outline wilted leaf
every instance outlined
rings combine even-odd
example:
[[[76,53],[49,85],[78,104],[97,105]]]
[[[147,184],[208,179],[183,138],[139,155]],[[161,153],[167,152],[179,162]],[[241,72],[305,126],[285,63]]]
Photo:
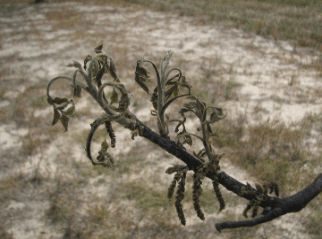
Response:
[[[205,115],[206,113],[205,118],[205,120],[209,123],[213,123],[217,121],[222,119],[224,116],[221,108],[215,107],[208,107],[206,110]]]
[[[182,114],[183,114],[187,112],[193,112],[197,117],[201,119],[203,118],[203,114],[205,109],[205,103],[200,101],[196,98],[192,98],[195,100],[188,103],[184,104],[183,108],[180,109],[179,113]]]
[[[101,144],[101,151],[105,151],[103,152],[107,151],[108,147],[109,147],[107,142],[106,141],[105,139]]]
[[[190,135],[186,132],[182,132],[178,134],[177,135],[177,144],[182,145],[187,144],[191,146],[192,144],[192,139]]]
[[[62,104],[68,102],[68,99],[66,98],[55,97],[52,101],[54,104]]]
[[[167,98],[171,97],[172,93],[175,97],[176,96],[178,95],[178,87],[179,86],[175,85],[173,86],[168,90],[166,91],[165,95]]]
[[[119,102],[118,101],[118,95],[115,89],[113,89],[112,94],[110,98],[111,102],[111,104]]]
[[[48,95],[47,100],[48,104],[53,105],[53,98],[49,96]]]
[[[146,69],[140,65],[140,64],[139,60],[136,67],[135,76],[135,80],[144,91],[149,94],[149,90],[146,84],[146,82],[148,79],[148,73]]]
[[[187,169],[187,166],[185,165],[180,165],[176,164],[178,165],[174,165],[168,168],[166,171],[167,174],[171,174],[175,172],[179,172]]]
[[[73,91],[73,96],[76,97],[80,97],[81,95],[81,87],[79,85],[75,85]]]
[[[87,63],[92,60],[92,56],[91,55],[87,55],[84,61],[84,68],[86,71],[87,67]]]
[[[61,117],[62,115],[60,111],[55,108],[54,109],[54,117],[52,123],[52,125],[55,125]]]
[[[101,53],[103,48],[103,44],[98,45],[94,50],[96,51],[94,52],[98,54]]]
[[[68,129],[69,118],[67,116],[63,115],[62,115],[60,119],[60,120],[62,123],[65,130],[66,132]]]
[[[61,110],[62,114],[65,116],[72,116],[75,112],[75,105],[73,101],[74,100],[71,100],[67,103],[69,104],[64,105],[64,106]]]
[[[256,190],[261,193],[265,192],[264,191],[263,187],[260,185],[256,183],[255,186]]]

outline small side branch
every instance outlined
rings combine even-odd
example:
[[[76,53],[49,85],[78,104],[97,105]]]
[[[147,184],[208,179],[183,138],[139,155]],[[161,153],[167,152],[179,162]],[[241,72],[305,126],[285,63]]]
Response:
[[[232,228],[246,227],[250,227],[264,223],[275,219],[285,214],[299,211],[302,209],[322,191],[322,173],[317,176],[317,177],[313,182],[302,190],[295,194],[289,197],[281,199],[279,198],[270,198],[266,201],[260,206],[264,207],[264,211],[262,215],[251,220],[234,221],[230,221],[221,223],[217,223],[215,226],[218,231],[225,229]]]

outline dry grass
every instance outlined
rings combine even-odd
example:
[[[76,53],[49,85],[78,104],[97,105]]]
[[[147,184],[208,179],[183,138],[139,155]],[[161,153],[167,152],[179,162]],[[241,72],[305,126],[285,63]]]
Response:
[[[234,0],[224,1],[225,0],[215,1],[204,0],[198,1],[194,0],[178,1],[166,0],[161,2],[157,0],[150,1],[144,0],[128,0],[114,1],[108,1],[108,5],[119,5],[123,6],[131,4],[134,5],[140,5],[163,11],[173,11],[178,12],[183,15],[191,15],[200,17],[200,23],[211,22],[221,23],[230,27],[235,27],[277,40],[293,40],[296,46],[314,47],[319,50],[322,50],[321,40],[322,42],[321,13],[322,5],[320,1],[310,1],[298,0],[290,1],[276,0],[272,1],[260,0],[255,1],[247,0],[238,1]],[[76,16],[79,21],[80,16],[64,13],[65,20],[62,20],[66,26],[72,26]],[[11,5],[20,4],[29,4],[33,2],[32,0],[15,0],[10,2]],[[98,0],[87,1],[81,0],[76,0],[83,3],[106,4],[106,1]],[[63,2],[60,0],[49,0],[46,2]],[[1,0],[0,5],[9,3]],[[59,16],[60,12],[53,15]]]
[[[123,0],[122,3],[129,3],[142,5],[164,11],[173,11],[178,12],[183,15],[189,15],[198,16],[201,22],[212,22],[221,23],[227,26],[240,28],[244,30],[254,32],[262,36],[271,37],[276,40],[294,40],[297,46],[308,46],[321,50],[322,29],[321,26],[321,13],[322,5],[320,1],[304,1],[300,0],[292,1],[284,1],[280,0],[270,1],[261,0],[255,1],[246,0],[238,1],[235,0],[223,1],[224,0],[216,1],[203,0],[199,1],[194,0],[178,1],[165,0],[161,2],[156,0],[152,1],[142,0]]]
[[[156,183],[158,179],[126,181],[124,175],[138,177],[144,168],[152,168],[154,163],[144,158],[146,154],[137,148],[125,155],[120,156],[125,160],[116,161],[115,168],[109,170],[100,167],[94,168],[87,161],[83,164],[70,159],[70,147],[63,156],[69,159],[69,163],[58,162],[67,171],[65,176],[60,175],[47,185],[49,205],[45,213],[49,226],[63,232],[63,238],[204,238],[214,234],[213,221],[208,221],[185,228],[181,227],[174,208],[166,199],[167,185],[160,186],[160,182]],[[235,119],[225,119],[214,128],[218,137],[213,140],[217,147],[228,152],[227,158],[263,181],[277,181],[285,193],[297,190],[311,180],[312,170],[320,165],[320,158],[312,156],[303,145],[303,141],[311,136],[312,129],[321,133],[321,115],[312,115],[296,125],[288,126],[280,122],[262,122],[255,125],[247,125],[247,117],[242,115]],[[312,27],[318,14],[316,9],[317,5],[308,5],[302,1],[288,1],[283,3],[279,1],[203,1],[188,0],[183,2],[177,1],[124,1],[109,1],[109,4],[120,4],[137,3],[151,6],[160,10],[181,12],[182,15],[197,15],[201,24],[214,21],[255,32],[262,35],[280,39],[294,39],[299,45],[316,47],[320,40],[319,25],[315,25],[317,31],[312,35]],[[28,127],[29,133],[22,138],[21,154],[29,157],[38,153],[40,149],[46,147],[62,128],[49,126],[52,115],[34,113],[47,107],[44,85],[27,85],[24,91],[18,94],[16,99],[0,111],[1,122],[9,122],[13,118],[18,127]],[[200,90],[198,94],[209,102],[234,100],[238,99],[237,89],[240,85],[235,81],[233,69],[228,70],[221,67],[220,59],[216,59],[203,70],[203,81],[211,85],[215,92],[205,93]],[[1,202],[5,202],[24,186],[32,181],[45,181],[35,168],[33,177],[12,177],[0,182]],[[48,13],[47,20],[63,28],[69,29],[82,21],[82,16],[73,12],[56,11]],[[217,213],[218,205],[210,187],[205,187],[201,199],[201,206],[207,214]],[[308,206],[312,209],[312,217],[306,220],[306,226],[310,232],[319,235],[316,225],[322,220],[319,211],[319,198]],[[127,49],[122,47],[113,50],[118,54],[116,58],[119,71],[128,76],[134,72],[126,72],[130,67]],[[184,208],[188,220],[191,215],[195,215],[191,207],[191,185],[188,182]],[[254,230],[237,230],[225,236],[232,238],[254,238]],[[68,134],[78,144],[84,144],[88,129]],[[95,190],[102,186],[112,190],[108,194],[100,197],[86,193],[86,189]],[[84,107],[78,114],[87,117],[91,114],[88,107]],[[8,232],[0,228],[0,238],[13,238]],[[99,177],[104,178],[93,185],[88,182]],[[1,88],[0,96],[6,99],[5,89]],[[234,202],[235,198],[228,194],[227,202]],[[318,60],[314,66],[319,70],[321,65]],[[31,2],[22,0],[10,4]],[[106,1],[98,1],[94,3],[106,4]],[[230,219],[236,219],[236,214],[232,214]],[[24,82],[16,80],[17,85]],[[1,5],[8,2],[0,1]],[[92,200],[86,200],[90,195]]]
[[[290,127],[278,121],[271,121],[263,122],[253,125],[247,125],[244,118],[241,115],[240,118],[234,121],[221,122],[216,129],[217,136],[214,140],[215,144],[221,148],[230,149],[231,160],[236,164],[247,170],[251,174],[263,181],[269,182],[273,181],[278,183],[282,190],[287,188],[287,191],[294,190],[298,187],[296,178],[302,166],[306,163],[307,157],[309,153],[302,146],[305,136],[304,132],[294,127]]]

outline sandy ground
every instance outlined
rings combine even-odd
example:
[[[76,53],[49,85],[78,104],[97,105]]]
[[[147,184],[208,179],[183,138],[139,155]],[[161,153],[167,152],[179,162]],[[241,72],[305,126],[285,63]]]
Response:
[[[82,60],[99,42],[103,42],[106,50],[115,60],[121,78],[131,91],[137,92],[133,79],[136,60],[143,57],[158,61],[165,52],[171,49],[174,53],[173,64],[178,64],[184,71],[195,92],[206,90],[205,100],[212,101],[216,98],[215,81],[227,82],[233,80],[238,86],[237,97],[231,100],[221,101],[217,103],[233,116],[238,113],[247,113],[250,123],[268,119],[279,119],[289,123],[302,119],[307,113],[320,112],[322,89],[321,75],[309,66],[318,60],[319,56],[308,49],[294,49],[291,43],[269,40],[247,33],[236,30],[229,30],[213,25],[206,25],[199,19],[141,10],[133,8],[116,8],[112,6],[96,6],[72,3],[28,5],[4,7],[0,10],[0,63],[1,79],[0,111],[3,115],[0,130],[1,163],[0,178],[3,182],[10,182],[10,178],[17,174],[30,178],[38,170],[48,183],[60,173],[66,178],[75,176],[77,172],[68,172],[73,163],[62,158],[61,151],[77,162],[87,162],[81,143],[74,140],[86,129],[91,121],[90,113],[96,113],[100,111],[88,107],[86,101],[80,101],[78,109],[91,112],[76,118],[68,133],[58,134],[63,129],[58,126],[53,138],[47,132],[52,118],[52,109],[46,106],[37,107],[24,113],[19,112],[31,104],[18,105],[24,100],[16,100],[32,87],[44,86],[43,91],[36,91],[36,94],[45,94],[45,86],[49,79],[61,73],[70,74],[71,70],[65,66],[72,60]],[[62,238],[63,232],[55,226],[49,226],[43,218],[45,209],[49,207],[45,186],[38,188],[26,186],[18,196],[2,197],[1,215],[4,228],[16,238]],[[292,214],[274,222],[265,227],[253,230],[263,238],[310,238],[299,223],[300,216]],[[129,139],[130,133],[119,129],[119,142],[123,141],[124,145],[116,149],[116,155],[123,156],[130,152],[136,147],[146,147],[152,151],[147,157],[149,162],[163,155],[154,147],[149,146],[139,139],[133,142]],[[50,142],[43,147],[37,147],[27,156],[20,151],[29,135]],[[152,177],[158,171],[162,171],[175,160],[161,161],[155,170],[143,169],[141,173],[125,175],[123,180],[130,180],[148,174]],[[247,173],[225,161],[222,166],[224,170],[243,181],[252,181]],[[131,106],[144,121],[150,121],[149,110],[142,102],[139,107]],[[99,196],[111,188],[105,187],[86,188],[88,192]],[[191,230],[196,220],[191,218],[187,230]],[[270,237],[270,230],[281,232]],[[35,119],[41,120],[36,131]],[[241,212],[243,206],[232,212]],[[169,180],[165,179],[160,181],[168,184]],[[212,236],[213,231],[204,237]],[[3,188],[8,188],[4,183]]]

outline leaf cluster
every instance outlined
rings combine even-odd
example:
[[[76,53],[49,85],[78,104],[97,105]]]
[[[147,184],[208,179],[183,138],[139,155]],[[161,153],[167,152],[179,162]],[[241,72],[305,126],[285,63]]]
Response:
[[[250,184],[247,183],[245,187],[243,188],[241,193],[245,195],[250,195],[250,194],[255,196],[253,200],[249,201],[249,202],[243,212],[243,215],[246,219],[249,215],[247,214],[249,210],[253,210],[251,216],[255,218],[258,214],[259,207],[261,203],[269,199],[269,194],[270,194],[274,193],[278,198],[279,194],[279,188],[277,184],[273,182],[270,182],[272,183],[262,185],[256,184],[255,185],[256,191],[254,191]],[[265,209],[265,207],[262,213],[263,214],[265,214],[269,208]]]

